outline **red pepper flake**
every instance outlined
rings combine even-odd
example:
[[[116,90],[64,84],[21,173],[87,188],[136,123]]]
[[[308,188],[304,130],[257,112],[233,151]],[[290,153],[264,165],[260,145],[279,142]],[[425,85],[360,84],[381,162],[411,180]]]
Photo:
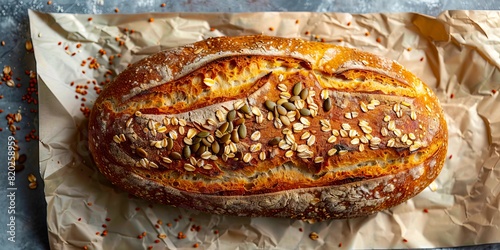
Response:
[[[494,95],[497,91],[496,89],[492,89],[491,91]]]
[[[171,227],[173,225],[170,223],[165,224],[168,226],[166,227]]]
[[[369,36],[371,34],[369,32],[365,32],[365,36]]]
[[[274,31],[274,28],[273,27],[269,27],[269,31]]]
[[[97,235],[98,235],[101,233],[99,232],[94,233]]]
[[[340,38],[336,41],[339,42],[343,42],[343,40],[344,39]]]
[[[148,22],[152,23],[153,21],[154,23],[154,18],[152,17],[151,16],[148,20]]]
[[[147,232],[144,231],[144,233],[143,231],[141,235],[144,237],[147,235]]]
[[[59,47],[62,43],[60,40],[58,43],[58,45]]]
[[[452,159],[453,155],[451,155],[450,154],[449,159]]]
[[[116,7],[114,10],[115,13],[118,13],[119,11],[118,7],[117,9]]]
[[[132,29],[131,29],[130,32],[130,34],[132,34],[136,31]]]
[[[342,243],[339,243],[338,246],[340,249],[342,247]]]
[[[142,239],[144,237],[142,235],[138,235],[137,237],[138,239]]]
[[[6,42],[5,44],[5,41],[2,40],[1,42],[1,46],[5,46]]]
[[[140,207],[136,207],[135,209],[136,211],[140,211],[142,209]]]
[[[162,8],[166,6],[166,3],[162,3],[160,6],[161,8],[162,6]]]
[[[81,218],[78,218],[78,221],[81,221]]]
[[[76,44],[76,48],[80,48],[82,46],[81,43],[77,43],[79,44]]]
[[[412,49],[413,48],[409,47],[408,46],[407,51],[411,51]]]
[[[303,228],[299,228],[299,231],[302,232],[303,232]]]
[[[158,243],[160,243],[160,240],[157,239],[153,242],[157,244]]]
[[[427,208],[424,208],[423,211],[424,213],[428,213],[429,212]]]
[[[69,46],[65,46],[65,48],[63,49],[68,50],[69,48]]]
[[[215,235],[219,234],[219,230],[215,229],[214,232],[214,234],[217,234]]]
[[[90,17],[87,19],[89,22],[93,20],[93,19],[94,18]]]
[[[381,38],[379,37],[377,37],[376,42],[381,43]]]
[[[199,246],[198,242],[197,244],[196,242],[194,245],[193,243],[193,248],[198,248]]]
[[[88,206],[92,206],[92,202],[88,202],[87,204]]]
[[[300,21],[297,19],[295,22],[295,24],[299,24]]]
[[[351,22],[349,22],[348,21],[347,26],[350,26],[351,24]]]
[[[159,230],[160,226],[161,225],[156,224],[155,223],[155,228],[158,228]]]
[[[409,241],[408,240],[404,238],[403,239],[402,241],[405,243]]]
[[[83,249],[84,250],[88,250],[88,246],[84,246]]]
[[[148,250],[154,249],[153,248],[153,246],[148,246]]]
[[[106,224],[102,224],[102,226],[103,228],[107,228],[107,225]]]
[[[451,100],[452,98],[453,100],[454,96],[453,92],[450,96]]]
[[[49,1],[48,0],[47,5],[51,5],[52,3],[52,1]]]
[[[185,239],[187,237],[183,232],[179,232],[177,238],[180,239]]]
[[[104,230],[101,235],[102,236],[104,237],[107,236],[108,232],[107,230]]]
[[[311,33],[309,31],[305,31],[305,35],[309,35]]]
[[[424,59],[424,57],[422,57],[421,56],[420,61],[423,61]]]

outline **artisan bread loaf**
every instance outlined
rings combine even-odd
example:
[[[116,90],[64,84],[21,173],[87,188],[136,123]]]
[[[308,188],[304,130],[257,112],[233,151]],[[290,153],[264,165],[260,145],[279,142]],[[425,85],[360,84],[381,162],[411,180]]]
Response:
[[[112,183],[134,195],[151,201],[218,214],[282,217],[312,220],[321,220],[364,216],[399,204],[419,193],[437,177],[443,165],[447,148],[447,129],[442,110],[434,93],[416,77],[396,62],[354,49],[318,42],[262,36],[212,38],[189,45],[160,52],[135,63],[122,72],[98,97],[91,112],[89,128],[89,147],[98,168]]]

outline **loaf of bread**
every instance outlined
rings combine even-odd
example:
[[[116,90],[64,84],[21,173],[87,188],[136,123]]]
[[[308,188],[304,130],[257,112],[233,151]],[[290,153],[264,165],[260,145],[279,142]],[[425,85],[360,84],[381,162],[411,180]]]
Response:
[[[317,42],[265,36],[241,36],[212,38],[185,46],[160,52],[131,65],[106,87],[95,102],[89,121],[89,147],[98,168],[113,184],[138,197],[155,202],[217,214],[249,216],[284,217],[316,221],[363,216],[398,205],[422,191],[437,177],[443,165],[447,149],[447,128],[442,109],[434,93],[415,76],[394,61],[354,49]]]

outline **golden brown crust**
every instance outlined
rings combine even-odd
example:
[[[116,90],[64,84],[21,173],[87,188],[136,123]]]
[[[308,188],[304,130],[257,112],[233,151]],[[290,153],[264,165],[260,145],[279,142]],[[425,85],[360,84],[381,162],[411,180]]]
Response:
[[[258,216],[279,216],[318,220],[366,215],[399,204],[423,190],[437,175],[443,166],[447,145],[447,129],[442,110],[435,95],[416,77],[395,62],[356,50],[317,42],[262,36],[214,38],[156,54],[129,67],[98,97],[91,115],[89,129],[89,145],[97,166],[113,183],[138,196],[159,202],[217,213]]]

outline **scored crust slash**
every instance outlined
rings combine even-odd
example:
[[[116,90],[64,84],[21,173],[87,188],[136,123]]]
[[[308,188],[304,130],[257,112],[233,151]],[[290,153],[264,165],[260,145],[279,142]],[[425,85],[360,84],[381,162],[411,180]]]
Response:
[[[155,54],[132,65],[119,75],[99,96],[92,110],[89,127],[89,147],[98,168],[112,183],[136,196],[156,202],[218,214],[296,218],[316,221],[363,216],[397,205],[419,193],[435,179],[443,166],[447,148],[447,129],[442,110],[434,93],[416,77],[396,62],[354,49],[303,40],[261,36],[213,38]]]

